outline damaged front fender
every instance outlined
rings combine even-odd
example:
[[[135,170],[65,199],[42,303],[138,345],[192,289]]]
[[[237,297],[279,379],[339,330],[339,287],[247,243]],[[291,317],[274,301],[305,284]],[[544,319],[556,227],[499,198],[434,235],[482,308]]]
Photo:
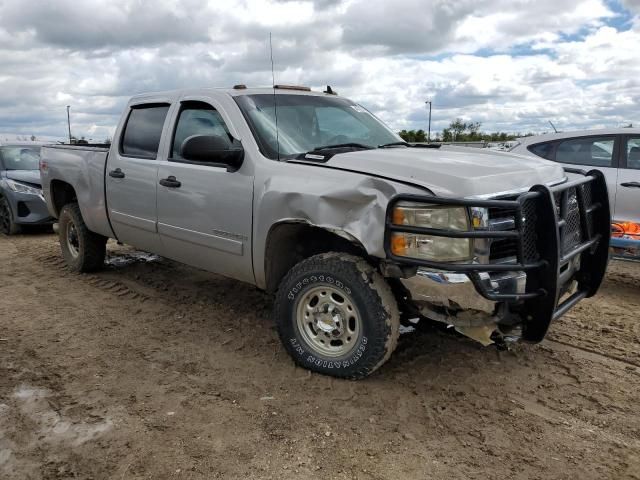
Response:
[[[372,257],[385,258],[384,243],[385,219],[387,206],[391,198],[400,193],[425,193],[425,189],[385,179],[342,170],[326,168],[320,165],[308,165],[295,163],[273,162],[272,168],[279,170],[261,178],[261,173],[257,171],[254,200],[254,267],[257,286],[267,288],[265,261],[269,234],[273,226],[282,223],[303,223],[335,234],[361,247]]]

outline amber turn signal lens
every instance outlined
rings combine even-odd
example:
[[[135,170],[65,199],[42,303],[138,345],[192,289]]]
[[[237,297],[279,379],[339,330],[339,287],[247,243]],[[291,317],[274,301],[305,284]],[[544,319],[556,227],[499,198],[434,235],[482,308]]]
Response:
[[[403,235],[393,234],[391,240],[391,250],[394,255],[402,256],[406,255],[407,246],[405,236]]]
[[[395,208],[393,211],[393,219],[392,217],[393,224],[398,225],[403,225],[405,221],[406,218],[403,209],[399,208]]]

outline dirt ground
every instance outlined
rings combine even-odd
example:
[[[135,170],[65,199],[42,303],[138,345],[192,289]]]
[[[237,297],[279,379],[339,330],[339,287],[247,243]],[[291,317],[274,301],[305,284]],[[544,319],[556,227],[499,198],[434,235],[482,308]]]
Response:
[[[252,287],[110,243],[109,267],[97,274],[75,276],[63,268],[55,235],[35,234],[9,238],[0,236],[0,479],[74,478],[279,479],[640,479],[640,263],[614,261],[599,296],[585,301],[552,327],[551,336],[540,345],[523,345],[508,353],[482,347],[458,335],[425,326],[403,336],[392,360],[367,380],[358,382],[333,380],[295,367],[280,345],[271,318],[271,298]]]

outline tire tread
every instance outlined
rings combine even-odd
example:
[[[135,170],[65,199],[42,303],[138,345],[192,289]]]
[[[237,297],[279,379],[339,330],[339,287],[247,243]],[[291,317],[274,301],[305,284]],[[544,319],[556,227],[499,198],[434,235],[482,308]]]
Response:
[[[84,221],[78,203],[70,203],[63,207],[60,214],[61,219],[68,214],[75,224],[78,235],[83,238],[83,246],[80,251],[78,261],[74,263],[67,261],[70,268],[77,272],[83,273],[96,271],[103,267],[106,254],[106,244],[107,238],[93,232],[88,229]],[[59,229],[59,234],[61,246],[64,255],[65,248],[63,242],[64,228],[62,225]]]
[[[285,275],[277,291],[274,312],[276,324],[280,338],[285,348],[297,364],[305,368],[319,371],[303,361],[289,342],[286,322],[291,322],[288,310],[288,300],[286,295],[291,285],[302,276],[322,272],[340,275],[344,278],[353,278],[354,274],[362,279],[372,292],[364,292],[367,312],[375,311],[380,308],[384,309],[385,315],[370,315],[371,320],[385,323],[376,327],[385,334],[381,338],[374,339],[366,345],[370,349],[366,357],[353,368],[337,369],[330,373],[334,376],[356,380],[366,377],[375,371],[387,361],[397,346],[399,335],[399,313],[396,301],[391,289],[384,279],[371,264],[361,257],[341,252],[330,252],[316,255],[303,260],[296,265]],[[329,373],[324,370],[319,373]],[[357,285],[350,285],[351,289]]]

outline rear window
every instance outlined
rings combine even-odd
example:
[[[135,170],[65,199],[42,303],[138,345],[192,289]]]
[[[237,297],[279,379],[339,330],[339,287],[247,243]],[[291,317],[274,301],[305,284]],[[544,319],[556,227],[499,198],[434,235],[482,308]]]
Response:
[[[132,108],[127,121],[122,139],[121,148],[121,152],[123,155],[141,158],[155,159],[159,148],[163,125],[170,105],[156,105],[158,104]]]
[[[612,163],[614,146],[614,138],[610,137],[587,137],[581,138],[566,140],[559,143],[556,151],[556,156],[555,160],[560,163],[594,166],[599,167],[611,167]]]

